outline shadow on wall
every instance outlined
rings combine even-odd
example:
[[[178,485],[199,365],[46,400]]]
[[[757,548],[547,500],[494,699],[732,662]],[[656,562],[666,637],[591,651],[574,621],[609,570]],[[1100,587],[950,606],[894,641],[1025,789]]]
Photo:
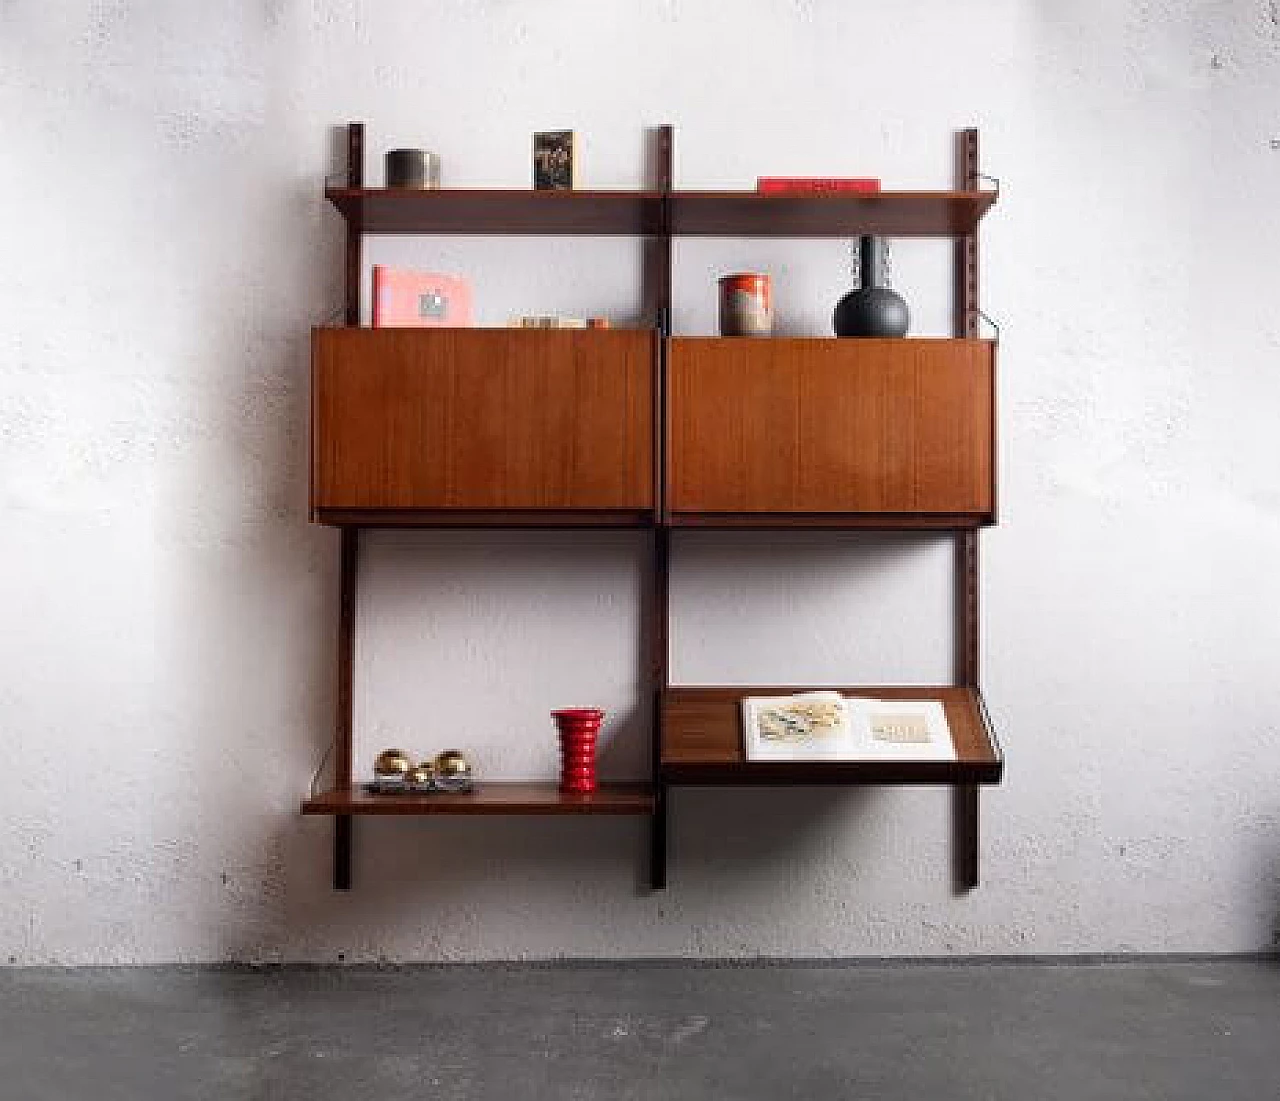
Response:
[[[492,956],[491,942],[503,957],[645,955],[657,944],[671,944],[671,955],[687,950],[697,932],[683,912],[691,900],[753,898],[760,882],[771,884],[766,896],[775,900],[815,852],[856,830],[878,796],[860,789],[759,789],[748,791],[703,790],[674,792],[668,890],[654,893],[648,888],[649,819],[626,817],[363,818],[355,821],[354,890],[336,893],[331,886],[332,821],[311,818],[299,827],[282,820],[284,845],[291,868],[285,937],[291,955],[342,963],[376,962],[390,957],[429,960]],[[627,939],[671,914],[672,928],[638,944]],[[583,928],[608,931],[599,939],[583,933]],[[544,915],[553,912],[559,917],[549,925]]]

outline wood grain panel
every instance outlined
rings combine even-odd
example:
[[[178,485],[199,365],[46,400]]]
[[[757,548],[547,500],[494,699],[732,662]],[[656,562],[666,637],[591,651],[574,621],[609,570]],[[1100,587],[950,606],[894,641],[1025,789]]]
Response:
[[[999,781],[1003,764],[987,722],[980,697],[974,689],[952,686],[859,686],[839,688],[843,694],[895,700],[936,699],[943,703],[957,752],[957,761],[785,762],[748,762],[744,756],[741,714],[742,697],[781,695],[808,690],[794,687],[735,686],[727,687],[674,687],[663,696],[661,761],[663,778],[671,782],[722,784],[773,783],[991,783]]]
[[[937,339],[878,340],[681,338],[671,342],[668,416],[670,509],[672,513],[805,515],[872,513],[987,517],[993,500],[993,427],[994,347],[988,341]]]
[[[491,329],[344,329],[317,329],[313,335],[313,515],[316,510],[653,510],[653,334],[647,331],[538,331]]]

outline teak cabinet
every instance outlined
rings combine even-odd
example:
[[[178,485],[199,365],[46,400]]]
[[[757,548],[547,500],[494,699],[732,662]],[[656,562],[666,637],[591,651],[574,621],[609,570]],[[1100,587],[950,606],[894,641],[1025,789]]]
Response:
[[[996,345],[978,338],[978,222],[997,197],[978,186],[976,130],[958,135],[959,191],[774,196],[745,192],[682,192],[672,189],[672,129],[659,128],[656,187],[637,192],[415,191],[363,187],[363,126],[349,125],[346,184],[325,190],[346,221],[346,327],[316,329],[312,340],[311,519],[341,528],[338,694],[332,786],[306,799],[302,811],[335,818],[334,887],[350,887],[354,817],[369,814],[635,814],[650,819],[651,885],[666,886],[668,791],[672,785],[843,784],[937,784],[956,790],[957,884],[968,889],[978,882],[978,785],[1000,781],[1002,756],[979,689],[978,529],[995,521]],[[562,795],[552,783],[484,783],[467,795],[369,796],[356,785],[352,748],[352,680],[360,531],[384,526],[623,526],[652,533],[652,576],[643,616],[651,682],[652,770],[648,783],[605,783],[591,795]],[[957,751],[956,761],[751,763],[744,758],[739,702],[745,695],[778,694],[808,686],[681,686],[670,682],[668,640],[671,532],[682,527],[941,529],[955,534],[955,683],[936,686],[846,686],[850,694],[943,700]],[[854,340],[677,338],[669,332],[672,240],[675,236],[854,236],[865,233],[949,238],[955,243],[955,337],[947,339]],[[618,330],[364,329],[359,327],[362,236],[374,233],[626,234],[644,239],[644,327]]]
[[[652,517],[654,506],[654,334],[646,331],[557,331],[341,328],[316,330],[313,340],[313,515],[320,523],[379,512],[431,522],[454,512],[531,511],[603,513],[637,521]]]
[[[968,526],[990,522],[994,499],[993,426],[994,346],[985,340],[670,339],[664,390],[665,461],[658,464],[655,431],[657,336],[649,331],[432,330],[340,328],[316,330],[313,340],[313,518],[321,523],[396,521],[431,524],[526,512],[530,522],[648,523],[656,517],[655,470],[665,471],[662,493],[670,524],[757,524],[761,517],[884,526]]]
[[[762,515],[836,517],[959,526],[990,521],[993,505],[993,412],[994,348],[989,342],[969,340],[878,340],[677,338],[671,342],[668,371],[668,452],[666,502],[673,518],[695,515],[757,519]]]

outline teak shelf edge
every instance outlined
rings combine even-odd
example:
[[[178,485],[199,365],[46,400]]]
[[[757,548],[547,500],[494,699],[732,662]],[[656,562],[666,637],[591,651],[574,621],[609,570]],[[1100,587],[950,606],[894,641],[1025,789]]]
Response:
[[[350,788],[336,788],[303,801],[301,813],[311,815],[523,815],[536,816],[567,815],[649,815],[654,811],[655,799],[652,785],[645,783],[601,783],[594,793],[578,794],[560,792],[554,782],[479,782],[471,793],[437,793],[372,794],[355,785]]]

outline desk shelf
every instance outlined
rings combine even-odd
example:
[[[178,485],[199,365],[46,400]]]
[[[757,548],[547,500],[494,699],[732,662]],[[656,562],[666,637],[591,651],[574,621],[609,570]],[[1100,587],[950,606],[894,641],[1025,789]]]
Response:
[[[855,686],[838,688],[842,695],[901,701],[941,700],[957,753],[955,761],[870,760],[866,761],[748,761],[744,755],[741,700],[749,696],[780,696],[816,689],[772,686],[683,686],[669,688],[662,697],[661,776],[665,782],[708,785],[849,784],[955,785],[999,783],[1003,768],[1002,756],[979,693],[975,689],[951,686]]]

